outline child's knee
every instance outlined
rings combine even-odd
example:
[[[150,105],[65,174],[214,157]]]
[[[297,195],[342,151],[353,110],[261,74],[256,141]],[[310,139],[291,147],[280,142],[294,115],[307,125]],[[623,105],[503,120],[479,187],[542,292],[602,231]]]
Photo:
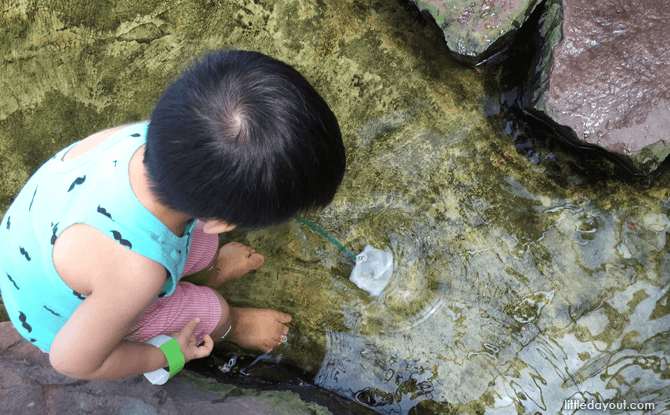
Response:
[[[213,290],[216,294],[220,302],[221,306],[221,314],[219,322],[216,329],[213,331],[215,332],[223,330],[223,333],[226,333],[231,326],[230,308],[227,302],[221,295],[217,290]]]

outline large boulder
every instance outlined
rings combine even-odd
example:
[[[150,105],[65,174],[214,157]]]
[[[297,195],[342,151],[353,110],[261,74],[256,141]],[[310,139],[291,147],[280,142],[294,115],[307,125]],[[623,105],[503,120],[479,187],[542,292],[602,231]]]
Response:
[[[560,133],[575,144],[600,147],[613,153],[635,173],[650,173],[670,154],[670,85],[667,81],[670,71],[670,55],[666,50],[666,31],[670,17],[670,11],[663,0],[594,0],[590,1],[566,0],[548,0],[546,11],[540,23],[540,30],[544,43],[540,54],[536,59],[524,96],[524,107],[544,119],[556,122]]]
[[[505,49],[511,42],[516,31],[527,19],[540,1],[534,0],[413,0],[420,10],[431,15],[444,33],[445,40],[454,57],[459,60],[472,64],[480,63],[495,54]]]

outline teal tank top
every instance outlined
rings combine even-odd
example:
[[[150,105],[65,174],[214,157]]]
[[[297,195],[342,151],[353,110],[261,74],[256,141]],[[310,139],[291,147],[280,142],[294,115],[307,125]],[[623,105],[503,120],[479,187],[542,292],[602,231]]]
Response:
[[[124,127],[92,150],[72,160],[62,161],[63,156],[80,141],[74,143],[60,151],[43,165],[28,181],[8,209],[0,224],[0,293],[10,319],[21,335],[44,351],[49,352],[51,343],[64,324],[86,297],[67,286],[58,275],[53,264],[52,252],[54,243],[61,232],[73,224],[82,223],[92,226],[119,244],[161,264],[166,268],[166,282],[157,299],[172,294],[182,273],[189,250],[195,219],[188,224],[183,236],[176,236],[157,218],[150,213],[137,199],[130,185],[129,162],[136,150],[146,142],[147,122]]]

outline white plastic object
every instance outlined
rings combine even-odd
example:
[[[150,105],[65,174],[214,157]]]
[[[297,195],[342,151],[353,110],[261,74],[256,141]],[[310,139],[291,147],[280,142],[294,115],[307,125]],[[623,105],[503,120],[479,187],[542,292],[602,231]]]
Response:
[[[357,257],[356,264],[349,279],[360,288],[368,292],[373,296],[379,296],[384,289],[388,284],[391,278],[394,266],[392,253],[375,248],[368,244],[363,251]]]

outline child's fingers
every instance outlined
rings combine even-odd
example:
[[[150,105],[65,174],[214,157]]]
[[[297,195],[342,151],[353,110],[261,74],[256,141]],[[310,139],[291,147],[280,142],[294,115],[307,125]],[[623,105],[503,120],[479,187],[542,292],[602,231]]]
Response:
[[[212,351],[214,346],[214,342],[210,335],[206,335],[204,339],[205,341],[205,345],[204,345],[210,352]]]
[[[209,356],[213,349],[214,343],[212,339],[209,335],[206,335],[204,339],[205,344],[196,348],[195,353],[195,358],[202,358],[208,356]]]
[[[194,335],[194,333],[198,326],[200,322],[200,318],[197,317],[193,319],[182,329],[182,334],[186,336],[186,338],[189,338]]]

